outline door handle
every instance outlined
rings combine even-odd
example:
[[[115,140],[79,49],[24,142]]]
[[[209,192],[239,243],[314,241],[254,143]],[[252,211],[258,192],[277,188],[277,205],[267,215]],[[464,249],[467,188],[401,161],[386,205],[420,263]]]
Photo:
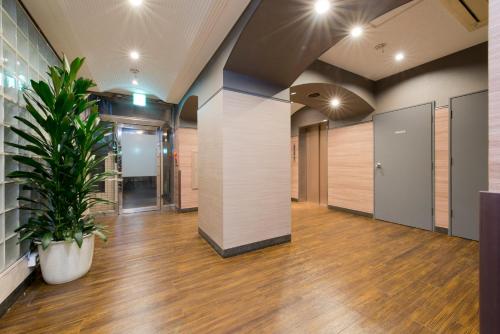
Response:
[[[376,168],[381,169],[382,168],[382,164],[379,162],[377,162],[375,166]]]

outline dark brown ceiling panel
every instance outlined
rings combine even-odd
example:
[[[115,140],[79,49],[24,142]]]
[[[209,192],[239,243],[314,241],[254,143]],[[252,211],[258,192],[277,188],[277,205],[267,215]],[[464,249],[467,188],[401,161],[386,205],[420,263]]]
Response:
[[[316,0],[262,0],[260,4],[241,34],[226,63],[225,69],[246,75],[284,87],[289,87],[300,74],[322,54],[345,36],[352,25],[366,23],[411,0],[332,0],[332,7],[329,12],[321,16],[315,13],[313,7]]]
[[[193,95],[187,98],[187,99],[182,106],[179,116],[183,121],[197,122],[198,100],[198,96]]]
[[[311,83],[294,86],[290,88],[291,97],[291,101],[295,103],[299,103],[320,111],[332,120],[336,121],[354,119],[366,116],[374,111],[373,107],[366,101],[358,95],[345,88],[338,85],[319,83]],[[332,99],[338,99],[340,106],[333,107],[329,104]]]

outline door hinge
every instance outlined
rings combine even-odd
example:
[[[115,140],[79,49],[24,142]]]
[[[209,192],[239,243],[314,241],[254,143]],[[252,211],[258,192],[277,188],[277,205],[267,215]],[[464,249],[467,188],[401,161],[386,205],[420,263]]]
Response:
[[[453,218],[453,210],[450,210],[450,217]]]
[[[453,164],[453,159],[454,158],[450,157],[450,166],[454,165]]]

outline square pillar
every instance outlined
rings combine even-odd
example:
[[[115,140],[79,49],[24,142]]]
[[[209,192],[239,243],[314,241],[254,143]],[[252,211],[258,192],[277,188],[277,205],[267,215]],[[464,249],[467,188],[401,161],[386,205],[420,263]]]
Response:
[[[222,89],[198,110],[199,163],[199,232],[221,256],[226,257],[285,242],[291,241],[290,162],[290,105],[288,101],[267,97],[263,97],[226,89]]]

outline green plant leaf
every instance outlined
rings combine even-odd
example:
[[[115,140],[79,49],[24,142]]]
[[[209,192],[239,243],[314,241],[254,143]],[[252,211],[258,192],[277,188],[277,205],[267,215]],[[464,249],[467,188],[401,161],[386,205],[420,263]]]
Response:
[[[106,235],[102,232],[100,230],[97,230],[93,231],[94,234],[98,236],[101,240],[106,241],[108,240]]]
[[[81,248],[83,241],[83,233],[82,231],[79,231],[75,232],[74,236],[74,240],[75,240],[79,248]]]
[[[52,233],[50,232],[45,232],[42,237],[41,241],[42,243],[42,247],[44,250],[47,249],[50,244],[50,243],[53,239]]]

